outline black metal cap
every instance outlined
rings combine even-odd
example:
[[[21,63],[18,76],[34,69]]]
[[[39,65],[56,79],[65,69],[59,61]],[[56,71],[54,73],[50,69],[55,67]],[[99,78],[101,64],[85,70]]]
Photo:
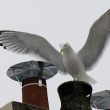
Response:
[[[89,84],[85,82],[81,81],[69,81],[67,82],[66,82],[62,84],[58,87],[58,91],[61,102],[61,110],[68,110],[66,109],[71,110],[84,110],[88,109],[86,110],[91,110],[90,105],[90,99],[92,91],[92,86]],[[84,107],[86,108],[83,108]]]

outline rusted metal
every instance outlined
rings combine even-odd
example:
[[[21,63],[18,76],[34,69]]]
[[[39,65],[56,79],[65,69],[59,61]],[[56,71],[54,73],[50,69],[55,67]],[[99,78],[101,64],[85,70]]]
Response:
[[[12,79],[19,82],[22,86],[22,102],[27,104],[36,106],[38,109],[39,107],[42,108],[44,110],[49,110],[48,97],[47,93],[47,89],[46,80],[50,79],[51,78],[57,73],[58,69],[52,64],[46,62],[38,61],[26,61],[28,62],[23,62],[10,67],[7,72],[7,75]]]
[[[24,103],[36,106],[46,110],[49,110],[48,97],[47,92],[47,88],[45,79],[41,78],[40,81],[41,79],[42,84],[39,85],[39,78],[37,77],[30,77],[32,78],[28,78],[24,80],[23,79],[22,86],[22,99],[23,103]]]

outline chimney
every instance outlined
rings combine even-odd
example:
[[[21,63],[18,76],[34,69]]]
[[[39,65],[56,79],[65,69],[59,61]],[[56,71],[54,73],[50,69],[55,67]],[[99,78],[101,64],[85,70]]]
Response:
[[[28,104],[34,105],[38,107],[43,108],[46,110],[49,110],[48,97],[47,92],[47,88],[45,79],[42,78],[41,81],[42,81],[42,85],[39,86],[39,81],[38,83],[39,79],[38,77],[30,77],[32,78],[28,78],[24,80],[23,79],[22,86],[22,102]]]
[[[59,110],[92,110],[90,106],[90,101],[92,90],[91,84],[90,86],[88,83],[81,81],[69,81],[67,82],[66,82],[62,84],[58,87],[58,91],[61,102],[61,109]]]
[[[26,104],[38,107],[39,108],[41,108],[41,110],[49,110],[48,95],[47,91],[47,87],[46,80],[54,76],[57,72],[57,68],[53,65],[45,62],[37,61],[28,61],[26,62],[20,63],[13,66],[8,69],[7,74],[10,78],[14,80],[19,82],[22,86],[22,103],[25,104]]]

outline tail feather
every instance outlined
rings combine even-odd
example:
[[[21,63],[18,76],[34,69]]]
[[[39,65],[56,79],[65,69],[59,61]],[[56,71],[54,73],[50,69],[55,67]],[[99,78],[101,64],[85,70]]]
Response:
[[[82,81],[86,82],[90,84],[94,84],[98,82],[90,76],[86,74],[82,74],[84,75],[80,75],[79,80]]]

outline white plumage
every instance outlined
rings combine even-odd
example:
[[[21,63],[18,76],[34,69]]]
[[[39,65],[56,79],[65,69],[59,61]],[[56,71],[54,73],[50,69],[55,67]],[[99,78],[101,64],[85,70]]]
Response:
[[[63,62],[63,58],[61,54],[61,53],[58,52],[47,40],[40,36],[23,32],[11,31],[7,31],[3,30],[5,31],[0,31],[0,40],[4,47],[5,48],[12,51],[19,53],[26,54],[30,54],[39,55],[46,60],[51,63],[57,66],[59,70],[63,71],[65,74],[67,66],[69,67],[67,68],[73,68],[68,66],[69,64],[68,63],[64,65]],[[98,60],[101,55],[103,49],[105,45],[109,35],[110,29],[110,10],[109,10],[101,16],[93,25],[90,30],[88,38],[85,44],[82,48],[78,53],[71,57],[72,60],[70,61],[75,61],[73,62],[72,62],[74,66],[74,70],[71,71],[76,71],[74,72],[76,73],[82,71],[80,75],[83,74],[84,74],[88,77],[86,78],[84,77],[81,78],[81,80],[89,82],[86,80],[88,79],[89,81],[89,76],[87,75],[85,71],[90,69],[97,60],[98,62]],[[73,72],[69,72],[71,69],[67,69],[67,71],[74,77],[78,77],[79,75],[79,74],[74,76],[72,73]],[[71,55],[71,53],[68,54]],[[67,59],[69,60],[71,59]],[[65,67],[66,65],[66,69]],[[80,80],[80,76],[79,79]]]
[[[87,82],[91,84],[97,83],[96,82],[93,78],[86,74],[86,71],[82,62],[79,57],[73,50],[69,44],[70,43],[65,43],[60,45],[61,49],[61,51],[63,54],[63,62],[65,67],[67,71],[74,79]]]

